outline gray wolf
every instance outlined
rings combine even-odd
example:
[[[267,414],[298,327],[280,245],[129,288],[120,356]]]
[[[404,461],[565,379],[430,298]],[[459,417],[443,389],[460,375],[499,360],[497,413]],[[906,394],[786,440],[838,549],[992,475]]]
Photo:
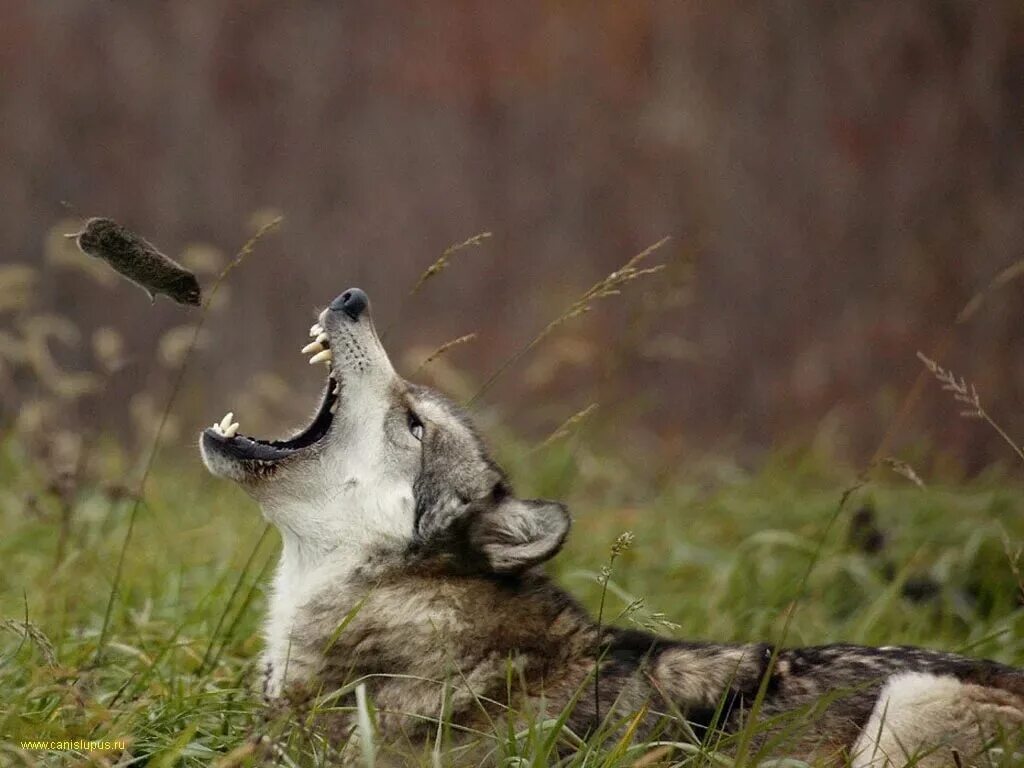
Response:
[[[634,737],[704,738],[708,733],[725,737],[742,729],[761,690],[759,744],[781,733],[779,753],[823,762],[861,766],[943,765],[972,760],[992,739],[1024,729],[1024,671],[1003,664],[913,647],[868,648],[849,645],[777,649],[766,643],[728,644],[677,641],[637,631],[599,626],[572,596],[545,576],[540,566],[559,552],[570,530],[570,515],[560,502],[518,497],[465,412],[438,392],[403,380],[395,371],[375,331],[366,294],[355,288],[340,295],[320,314],[304,352],[327,367],[327,381],[319,410],[307,428],[288,440],[268,441],[242,435],[232,414],[200,435],[201,456],[211,473],[242,485],[281,533],[283,545],[265,627],[265,694],[297,702],[363,680],[378,711],[381,742],[423,743],[433,738],[442,700],[453,725],[476,731],[512,713],[571,710],[567,725],[583,736],[610,718],[634,723]],[[322,723],[332,738],[347,739],[353,723],[341,712]]]

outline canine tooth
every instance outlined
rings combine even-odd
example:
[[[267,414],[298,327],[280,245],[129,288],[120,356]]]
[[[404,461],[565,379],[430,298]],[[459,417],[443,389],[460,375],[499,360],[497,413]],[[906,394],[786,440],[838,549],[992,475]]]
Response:
[[[323,333],[323,328],[317,323],[315,323],[310,327],[309,334],[311,337],[315,337]]]
[[[237,433],[240,425],[236,422],[229,425],[223,432],[224,436],[228,438],[233,438]]]
[[[309,363],[314,364],[318,362],[325,361],[330,362],[332,358],[332,354],[329,348],[315,354],[315,355],[309,359]]]
[[[225,432],[232,423],[234,419],[234,415],[233,412],[228,412],[223,418],[219,424],[221,432]]]
[[[323,345],[318,340],[310,343],[301,349],[302,354],[307,354],[311,353],[320,352],[324,349]]]

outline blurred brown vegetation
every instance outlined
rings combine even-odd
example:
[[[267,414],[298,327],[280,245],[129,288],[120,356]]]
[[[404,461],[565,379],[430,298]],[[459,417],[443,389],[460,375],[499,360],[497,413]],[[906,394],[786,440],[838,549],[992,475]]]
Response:
[[[176,3],[11,0],[0,23],[0,239],[4,262],[39,268],[34,289],[0,310],[6,347],[21,355],[25,333],[44,334],[62,371],[113,370],[73,411],[82,425],[153,419],[194,314],[91,271],[55,237],[74,218],[105,214],[129,225],[178,258],[188,249],[207,281],[252,232],[254,212],[280,211],[286,222],[231,279],[221,308],[211,314],[179,419],[181,444],[230,405],[248,427],[274,404],[280,424],[306,411],[321,381],[298,353],[315,309],[352,284],[369,291],[378,323],[406,374],[444,341],[476,333],[425,370],[457,387],[456,371],[480,382],[600,277],[666,234],[673,241],[651,258],[669,267],[547,339],[487,395],[516,427],[541,435],[595,401],[605,415],[626,410],[634,439],[666,450],[711,439],[735,451],[821,436],[858,458],[871,452],[921,367],[914,352],[937,353],[962,306],[997,273],[1024,256],[1024,7],[1018,1],[770,2],[271,3],[222,0]],[[954,333],[941,361],[968,376],[1010,431],[1024,434],[1024,280],[1007,284]],[[926,436],[977,466],[1005,450],[929,391],[905,442]],[[5,426],[41,395],[11,361],[0,373]],[[454,257],[450,268],[409,298],[419,274],[449,245],[486,230],[494,236]]]

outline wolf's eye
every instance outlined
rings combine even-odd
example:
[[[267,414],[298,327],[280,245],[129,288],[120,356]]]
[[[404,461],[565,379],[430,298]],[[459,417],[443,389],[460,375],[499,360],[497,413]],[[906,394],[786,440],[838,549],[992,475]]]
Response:
[[[410,432],[417,440],[422,441],[424,430],[424,425],[414,412],[409,411],[407,416],[408,420],[408,425]]]

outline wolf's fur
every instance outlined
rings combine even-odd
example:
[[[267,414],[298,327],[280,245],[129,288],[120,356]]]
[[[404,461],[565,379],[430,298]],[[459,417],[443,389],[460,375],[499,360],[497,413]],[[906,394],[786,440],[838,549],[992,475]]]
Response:
[[[911,762],[922,767],[949,765],[952,748],[969,758],[984,751],[987,735],[1011,728],[1024,729],[1024,713],[1020,708],[1021,698],[1001,688],[966,682],[954,676],[916,672],[902,672],[889,678],[877,698],[877,703],[852,752],[854,768],[880,768],[888,764],[900,765]]]
[[[675,641],[636,631],[600,627],[569,594],[546,577],[539,566],[558,552],[569,530],[569,514],[558,502],[518,499],[464,412],[437,392],[405,382],[394,371],[366,313],[353,317],[331,308],[319,316],[333,352],[329,375],[340,387],[336,412],[322,437],[311,444],[270,454],[247,438],[222,438],[208,430],[200,440],[204,461],[213,473],[239,481],[259,502],[267,518],[279,528],[284,544],[266,624],[266,693],[295,700],[365,682],[377,709],[384,742],[421,742],[433,736],[441,709],[461,729],[488,729],[507,714],[572,711],[568,725],[582,735],[610,716],[643,713],[635,736],[735,733],[746,723],[760,687],[765,691],[760,715],[771,723],[758,731],[761,746],[778,735],[787,755],[851,761],[858,766],[902,765],[915,756],[919,765],[948,764],[955,748],[966,760],[985,747],[987,737],[1024,727],[1024,672],[998,663],[908,647],[867,648],[847,645],[775,650],[768,644],[732,645]],[[323,726],[344,739],[353,724],[338,714]]]

